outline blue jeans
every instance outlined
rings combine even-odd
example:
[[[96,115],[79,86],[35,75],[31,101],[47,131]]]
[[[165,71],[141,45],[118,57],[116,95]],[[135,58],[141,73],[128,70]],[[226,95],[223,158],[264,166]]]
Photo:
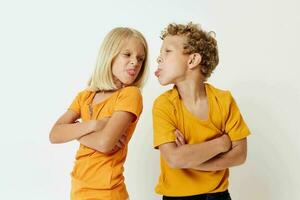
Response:
[[[213,193],[203,194],[191,196],[177,197],[173,197],[163,196],[163,200],[231,200],[230,194],[229,193],[227,189],[226,191],[217,193]]]

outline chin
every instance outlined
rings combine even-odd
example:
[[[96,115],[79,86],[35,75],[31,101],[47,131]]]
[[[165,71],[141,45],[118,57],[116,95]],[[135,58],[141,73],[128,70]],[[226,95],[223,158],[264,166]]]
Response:
[[[163,86],[169,85],[171,83],[169,81],[158,79],[159,83]]]
[[[133,84],[134,80],[125,80],[121,82],[126,85],[130,85]]]

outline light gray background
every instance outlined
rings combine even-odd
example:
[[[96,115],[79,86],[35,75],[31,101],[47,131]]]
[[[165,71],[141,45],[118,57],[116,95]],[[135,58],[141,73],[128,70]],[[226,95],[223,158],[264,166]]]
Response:
[[[230,191],[234,200],[265,200],[300,199],[299,188],[300,172],[299,156],[300,151],[299,142],[300,85],[299,80],[299,53],[300,17],[297,12],[300,5],[299,1],[294,0],[278,1],[264,0],[241,1],[233,0],[221,1],[211,0],[198,1],[194,0],[150,1],[75,1],[56,0],[48,1],[35,0],[21,1],[4,1],[0,0],[0,23],[1,115],[0,146],[1,150],[0,177],[0,199],[62,200],[68,199],[70,187],[70,173],[78,143],[74,142],[60,145],[51,145],[48,140],[48,134],[53,123],[67,108],[79,90],[83,89],[94,67],[100,43],[107,32],[117,26],[129,26],[140,30],[149,42],[150,56],[150,75],[146,86],[143,91],[144,101],[144,110],[130,145],[125,174],[127,186],[132,200],[146,200],[161,199],[153,192],[159,173],[159,152],[152,149],[152,129],[151,109],[154,98],[170,87],[160,87],[153,73],[156,67],[156,59],[161,45],[160,32],[169,22],[185,23],[191,21],[199,23],[207,30],[213,30],[217,33],[220,55],[220,63],[209,82],[222,89],[230,89],[237,101],[241,111],[252,132],[249,142],[249,153],[247,163],[241,167],[231,168]]]

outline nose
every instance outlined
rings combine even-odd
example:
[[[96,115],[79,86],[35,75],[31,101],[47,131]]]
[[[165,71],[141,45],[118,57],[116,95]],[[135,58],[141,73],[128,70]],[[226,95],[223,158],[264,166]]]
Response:
[[[158,64],[161,64],[163,60],[161,56],[158,56],[157,61]]]
[[[137,62],[138,62],[136,58],[132,58],[130,61],[130,63],[132,66],[136,66]]]

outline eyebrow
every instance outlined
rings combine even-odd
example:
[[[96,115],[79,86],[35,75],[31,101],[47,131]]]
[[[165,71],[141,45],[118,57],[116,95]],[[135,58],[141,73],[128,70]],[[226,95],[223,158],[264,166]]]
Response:
[[[165,46],[160,49],[160,54],[163,50],[173,48],[173,46],[171,45],[167,45],[169,46]]]

